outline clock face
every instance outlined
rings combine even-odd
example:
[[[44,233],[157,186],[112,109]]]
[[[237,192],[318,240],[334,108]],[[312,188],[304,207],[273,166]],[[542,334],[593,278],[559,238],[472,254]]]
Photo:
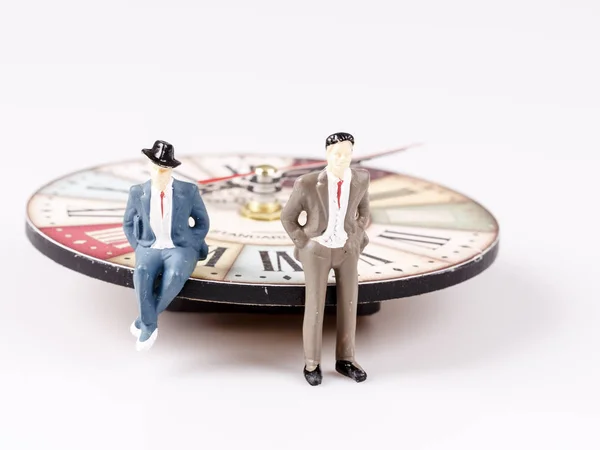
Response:
[[[371,221],[366,231],[371,241],[360,256],[358,269],[360,287],[371,285],[372,301],[413,295],[414,290],[400,288],[420,283],[420,293],[460,282],[481,271],[494,260],[498,239],[498,225],[493,216],[480,205],[462,194],[424,180],[384,170],[367,168],[371,175],[370,189]],[[135,256],[123,233],[122,222],[130,186],[149,180],[148,161],[141,155],[136,160],[105,165],[73,173],[48,184],[33,195],[28,204],[28,232],[35,245],[54,259],[76,270],[82,261],[95,268],[87,271],[94,277],[131,286],[131,270],[135,263]],[[252,194],[244,187],[223,183],[200,188],[211,222],[207,240],[209,251],[207,259],[198,263],[190,282],[199,284],[198,295],[202,299],[202,289],[217,301],[220,295],[244,296],[244,287],[267,298],[272,288],[304,289],[304,275],[301,263],[293,257],[294,246],[278,220],[262,221],[244,217],[240,211]],[[264,155],[214,155],[177,157],[182,163],[173,173],[175,178],[190,182],[249,172],[257,166],[267,164],[277,167],[285,167],[317,160]],[[282,205],[290,195],[294,179],[286,178],[276,196]],[[459,275],[461,268],[471,268],[473,274]],[[335,284],[332,270],[329,282]],[[457,280],[449,280],[454,272]],[[487,254],[485,267],[482,261]]]

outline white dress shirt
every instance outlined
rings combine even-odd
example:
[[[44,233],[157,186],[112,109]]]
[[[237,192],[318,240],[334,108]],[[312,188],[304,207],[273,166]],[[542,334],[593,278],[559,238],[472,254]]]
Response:
[[[156,237],[155,243],[150,247],[156,249],[174,248],[175,246],[172,241],[171,237],[172,219],[173,179],[171,178],[164,191],[163,206],[164,215],[161,215],[161,191],[153,184],[151,189],[150,210],[150,225]]]
[[[321,244],[329,248],[340,248],[344,246],[348,237],[344,227],[345,219],[349,200],[350,184],[352,175],[349,167],[344,172],[341,190],[339,206],[337,196],[339,178],[327,169],[329,206],[328,225],[323,235],[312,238]]]

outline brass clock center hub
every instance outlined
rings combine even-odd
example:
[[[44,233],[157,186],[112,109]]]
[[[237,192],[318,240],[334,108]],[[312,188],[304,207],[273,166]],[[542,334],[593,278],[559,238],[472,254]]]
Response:
[[[282,208],[282,206],[276,198],[276,194],[280,189],[279,179],[276,177],[277,173],[277,169],[271,165],[264,164],[255,167],[254,174],[250,180],[248,189],[251,194],[248,202],[241,208],[240,213],[245,217],[256,220],[267,221],[279,220]]]
[[[254,172],[257,177],[274,177],[277,171],[277,170],[274,166],[265,164],[266,165],[260,165],[256,167]]]

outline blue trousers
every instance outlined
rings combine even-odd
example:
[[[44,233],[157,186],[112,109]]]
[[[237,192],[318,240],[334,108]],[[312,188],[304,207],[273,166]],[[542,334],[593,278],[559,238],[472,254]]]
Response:
[[[167,249],[156,249],[137,246],[135,252],[136,261],[133,278],[134,286],[137,296],[140,314],[136,324],[143,332],[152,333],[157,327],[158,315],[162,313],[179,293],[194,270],[198,261],[198,252],[190,247],[178,247]],[[158,275],[162,275],[162,279],[157,289],[155,286]]]

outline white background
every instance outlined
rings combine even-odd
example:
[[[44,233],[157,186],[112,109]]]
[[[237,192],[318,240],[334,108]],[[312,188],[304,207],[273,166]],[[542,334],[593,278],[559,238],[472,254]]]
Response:
[[[0,449],[240,448],[547,449],[600,449],[600,328],[598,196],[600,100],[600,4],[596,1],[350,1],[126,1],[82,2],[2,2],[0,36],[0,137],[2,156],[2,293],[0,297]],[[79,168],[134,157],[157,138],[174,142],[178,155],[219,151],[321,156],[324,137],[342,129],[356,135],[356,151],[365,153],[421,140],[425,147],[377,162],[382,166],[433,180],[470,195],[492,211],[501,224],[501,248],[497,262],[479,277],[443,291],[386,303],[379,314],[359,320],[356,355],[370,377],[358,385],[333,372],[334,323],[325,323],[324,385],[312,388],[303,379],[300,317],[227,316],[166,313],[161,318],[161,336],[149,354],[137,354],[128,328],[137,311],[133,291],[91,279],[59,266],[35,250],[24,237],[25,201],[43,183]]]

